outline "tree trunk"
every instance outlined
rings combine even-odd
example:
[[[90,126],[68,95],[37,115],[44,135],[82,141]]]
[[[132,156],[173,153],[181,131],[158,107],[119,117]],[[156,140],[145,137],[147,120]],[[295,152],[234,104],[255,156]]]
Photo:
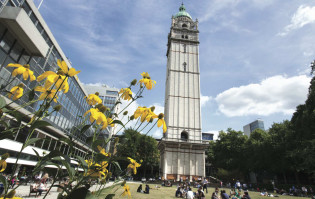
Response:
[[[294,172],[297,184],[300,185],[299,176],[297,171]]]
[[[285,184],[287,184],[287,181],[285,172],[283,172],[284,185]]]

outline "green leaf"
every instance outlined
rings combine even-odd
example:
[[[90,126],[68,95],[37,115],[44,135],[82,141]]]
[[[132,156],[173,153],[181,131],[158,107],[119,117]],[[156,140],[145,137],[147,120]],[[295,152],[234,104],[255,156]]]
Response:
[[[2,175],[0,175],[0,183],[1,181],[4,187],[4,190],[7,190],[8,186],[8,183],[6,182],[8,182],[6,178]]]
[[[85,125],[81,130],[81,134],[82,134],[86,131],[92,126],[90,125]]]
[[[75,169],[72,167],[71,167],[70,163],[64,160],[61,160],[61,162],[63,165],[64,166],[65,166],[68,172],[70,180],[73,180],[74,174],[75,176]]]
[[[121,171],[121,168],[118,162],[112,162],[115,166],[117,168]]]
[[[4,108],[2,107],[6,106],[6,102],[4,98],[4,97],[1,96],[0,99],[0,108]]]
[[[35,143],[40,140],[42,140],[42,138],[32,138],[28,140],[23,146],[22,150],[26,148],[28,146]]]
[[[104,140],[102,139],[97,139],[99,140],[95,140],[92,144],[92,149],[97,150],[95,151],[99,151],[97,148],[97,146],[102,146],[104,142]]]
[[[114,124],[119,124],[125,128],[124,124],[119,120],[115,120],[111,123]]]
[[[8,122],[7,124],[5,121],[0,121],[0,125],[4,126],[6,130],[8,128],[9,128]]]
[[[32,124],[30,128],[31,129],[39,128],[48,126],[52,126],[51,125],[50,123],[46,121],[40,120],[41,121],[37,121]]]
[[[107,195],[105,199],[113,199],[115,195],[116,194],[111,194]]]
[[[16,118],[17,122],[17,126],[19,126],[23,118],[23,117],[22,113],[21,113],[17,111],[14,111],[9,114],[11,114]]]
[[[29,92],[29,96],[27,97],[29,97],[29,101],[32,101],[34,99],[35,95],[35,90],[33,89]]]
[[[39,158],[41,157],[37,151],[33,148],[32,148],[35,153],[38,159]]]
[[[88,168],[88,166],[84,159],[83,158],[79,156],[75,156],[76,158],[81,164],[84,169]]]
[[[89,191],[86,187],[81,187],[77,189],[76,189],[71,192],[67,198],[80,199],[86,199],[86,197]],[[94,197],[95,198],[90,197],[88,198],[91,199],[97,199]]]

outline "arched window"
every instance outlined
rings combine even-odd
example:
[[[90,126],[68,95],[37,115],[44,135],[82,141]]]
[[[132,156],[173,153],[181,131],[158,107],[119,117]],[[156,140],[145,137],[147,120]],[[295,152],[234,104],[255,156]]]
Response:
[[[188,35],[187,36],[186,34],[185,39],[188,39]]]
[[[185,54],[186,52],[186,44],[183,44],[184,52]]]
[[[184,130],[181,134],[181,140],[184,141],[188,141],[188,133],[185,131]]]
[[[184,38],[184,35],[182,35],[182,38]]]
[[[187,63],[185,61],[183,64],[184,72],[186,72]]]
[[[187,28],[188,27],[187,24],[183,24],[182,26],[183,28]]]

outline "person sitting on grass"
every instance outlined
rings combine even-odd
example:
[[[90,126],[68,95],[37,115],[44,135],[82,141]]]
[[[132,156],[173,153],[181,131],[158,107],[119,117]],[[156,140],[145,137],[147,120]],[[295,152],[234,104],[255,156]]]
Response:
[[[143,193],[142,186],[142,185],[141,183],[137,189],[137,192],[142,193]]]
[[[182,193],[180,189],[182,188],[179,186],[178,187],[175,193],[175,197],[182,197]]]
[[[194,197],[195,199],[194,194],[190,187],[189,186],[188,191],[186,195],[187,199],[194,199]]]
[[[248,192],[246,191],[245,191],[243,196],[242,199],[251,199],[251,197],[250,197]]]
[[[146,185],[144,193],[147,194],[149,194],[150,189],[149,185]]]

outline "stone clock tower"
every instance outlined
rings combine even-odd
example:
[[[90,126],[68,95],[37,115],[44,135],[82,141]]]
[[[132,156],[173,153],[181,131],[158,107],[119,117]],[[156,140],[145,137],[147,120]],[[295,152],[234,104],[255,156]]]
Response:
[[[200,96],[200,84],[199,55],[198,20],[193,21],[191,17],[186,11],[185,7],[182,3],[178,13],[172,17],[172,24],[168,35],[167,54],[166,52],[167,60],[166,82],[165,91],[165,119],[168,129],[164,136],[159,144],[159,148],[161,156],[160,161],[160,174],[164,179],[175,180],[186,179],[190,180],[205,177],[205,150],[207,146],[207,142],[202,142],[201,123]]]

